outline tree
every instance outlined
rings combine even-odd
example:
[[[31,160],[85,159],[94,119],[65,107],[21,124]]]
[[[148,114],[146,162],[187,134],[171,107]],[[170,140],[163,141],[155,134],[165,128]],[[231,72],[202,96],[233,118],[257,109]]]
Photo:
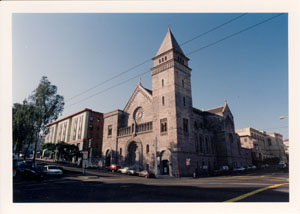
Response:
[[[62,95],[57,94],[57,87],[50,82],[46,76],[43,76],[37,88],[33,92],[33,93],[29,98],[29,103],[34,106],[35,110],[35,116],[34,114],[35,123],[36,127],[34,135],[34,154],[33,159],[35,162],[37,144],[41,138],[45,135],[46,129],[46,125],[51,122],[57,119],[59,115],[63,110],[64,104],[64,99]]]
[[[80,153],[78,147],[72,144],[68,144],[62,141],[61,141],[54,145],[56,145],[57,157],[58,155],[59,159],[71,160],[73,156],[79,157],[80,155]]]
[[[35,115],[35,107],[27,102],[25,99],[22,104],[16,103],[13,106],[13,143],[17,152],[19,157],[20,152],[23,151],[25,146],[26,146],[26,148],[24,152],[24,159],[26,158],[28,150],[30,146],[34,141],[34,134],[36,131],[36,123],[34,119]]]
[[[48,149],[46,150],[50,151],[54,152],[56,148],[56,144],[52,143],[51,143],[47,142],[49,143],[45,143],[42,145],[42,149]]]

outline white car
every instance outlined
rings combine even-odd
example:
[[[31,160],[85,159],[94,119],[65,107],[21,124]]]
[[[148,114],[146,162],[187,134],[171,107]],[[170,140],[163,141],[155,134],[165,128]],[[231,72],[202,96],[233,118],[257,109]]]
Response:
[[[62,175],[63,173],[63,171],[56,166],[54,165],[46,165],[45,167],[44,165],[44,170],[47,175]]]
[[[119,172],[123,174],[127,174],[127,173],[129,169],[128,167],[123,167],[125,168],[118,169],[118,173]]]

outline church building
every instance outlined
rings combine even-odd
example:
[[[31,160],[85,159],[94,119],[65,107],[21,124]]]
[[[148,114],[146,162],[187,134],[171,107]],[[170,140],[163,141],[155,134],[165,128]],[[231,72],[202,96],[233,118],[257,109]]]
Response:
[[[192,104],[191,72],[192,70],[189,66],[189,58],[187,58],[169,28],[167,33],[157,53],[153,58],[152,76],[152,91],[146,88],[139,82],[123,110],[117,110],[104,114],[102,154],[104,165],[118,164],[122,167],[133,167],[139,170],[146,169],[159,175],[182,176],[190,176],[198,170],[212,171],[222,166],[226,165],[232,168],[241,166],[242,158],[239,136],[235,132],[233,116],[226,101],[223,106],[204,111],[194,108]]]

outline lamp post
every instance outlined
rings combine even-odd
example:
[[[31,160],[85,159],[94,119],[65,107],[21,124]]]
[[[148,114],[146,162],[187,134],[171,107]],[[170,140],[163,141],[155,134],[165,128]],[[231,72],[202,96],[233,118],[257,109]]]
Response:
[[[92,146],[93,138],[91,138],[89,139],[88,150],[88,159],[89,157],[88,162],[88,166],[92,165],[91,164],[92,149]]]

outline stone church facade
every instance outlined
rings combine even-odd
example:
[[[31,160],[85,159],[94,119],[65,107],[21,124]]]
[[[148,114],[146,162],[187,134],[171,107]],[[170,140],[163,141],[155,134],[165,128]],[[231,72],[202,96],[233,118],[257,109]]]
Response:
[[[157,173],[173,176],[191,176],[195,171],[204,170],[211,171],[225,165],[232,167],[237,167],[241,165],[242,158],[241,153],[241,147],[239,137],[235,133],[233,116],[226,101],[223,106],[205,111],[198,110],[192,106],[191,79],[191,69],[188,64],[189,59],[184,54],[173,35],[169,29],[157,53],[153,58],[152,79],[152,91],[143,87],[141,83],[137,85],[127,104],[123,110],[117,110],[104,114],[103,137],[102,157],[104,166],[115,164],[136,168],[140,170],[145,169],[155,172],[155,158],[157,161]]]

